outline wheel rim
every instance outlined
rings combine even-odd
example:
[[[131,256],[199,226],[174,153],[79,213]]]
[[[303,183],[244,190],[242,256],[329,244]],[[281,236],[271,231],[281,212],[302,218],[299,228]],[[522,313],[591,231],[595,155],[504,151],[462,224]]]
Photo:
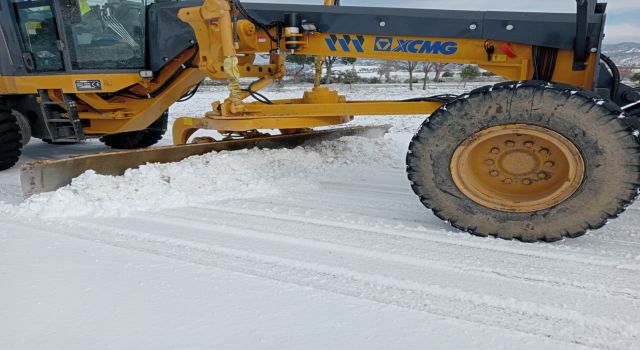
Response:
[[[573,195],[580,186],[584,177],[584,161],[576,146],[565,137],[549,129],[533,125],[523,124],[510,124],[487,128],[473,135],[458,146],[453,155],[450,168],[453,179],[457,187],[469,198],[479,204],[492,209],[509,212],[532,212],[550,208],[564,201]]]

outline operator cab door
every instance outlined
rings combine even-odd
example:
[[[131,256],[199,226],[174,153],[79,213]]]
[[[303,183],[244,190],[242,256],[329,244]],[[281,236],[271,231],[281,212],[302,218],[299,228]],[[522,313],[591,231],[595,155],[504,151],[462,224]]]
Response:
[[[13,7],[22,48],[22,55],[24,64],[28,72],[46,72],[65,71],[62,51],[63,45],[58,32],[58,25],[52,0],[39,0],[35,1],[23,0],[12,0],[11,2]]]
[[[68,47],[71,70],[93,71],[100,70],[140,70],[145,68],[145,42],[146,0],[58,0],[60,4],[63,20],[64,33]]]

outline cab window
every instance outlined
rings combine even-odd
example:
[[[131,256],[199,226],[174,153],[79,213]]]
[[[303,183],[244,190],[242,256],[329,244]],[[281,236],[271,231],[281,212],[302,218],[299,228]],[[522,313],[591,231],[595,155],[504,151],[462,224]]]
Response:
[[[50,71],[64,71],[64,67],[61,50],[60,52],[61,44],[58,34],[56,21],[50,0],[38,1],[12,0],[14,9],[23,51],[23,60],[28,70],[37,72]]]
[[[71,63],[72,68],[77,70],[96,69],[143,69],[145,65],[145,0],[72,0],[75,6],[66,8],[62,5],[63,20],[70,51]],[[66,4],[68,0],[63,0],[61,4]]]

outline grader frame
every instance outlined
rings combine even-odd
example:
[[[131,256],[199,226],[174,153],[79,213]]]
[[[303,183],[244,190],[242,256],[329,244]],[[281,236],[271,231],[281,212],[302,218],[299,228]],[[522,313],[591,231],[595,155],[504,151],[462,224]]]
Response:
[[[532,59],[535,45],[510,41],[479,38],[422,37],[387,34],[383,36],[352,32],[344,33],[330,33],[313,30],[306,32],[297,30],[298,22],[287,28],[275,51],[270,38],[278,37],[280,27],[262,31],[246,18],[234,23],[238,35],[234,36],[233,10],[227,0],[207,0],[200,6],[179,9],[178,18],[190,24],[201,48],[198,52],[199,69],[212,79],[220,79],[222,75],[230,81],[230,98],[220,103],[214,103],[213,110],[207,113],[205,118],[191,117],[179,118],[173,125],[174,144],[185,144],[192,133],[199,129],[209,129],[229,131],[242,131],[256,129],[292,129],[348,123],[355,115],[403,115],[430,114],[442,106],[445,101],[348,101],[342,96],[320,85],[317,78],[314,88],[299,99],[276,100],[271,104],[243,102],[251,93],[241,90],[238,81],[241,76],[257,76],[261,78],[251,85],[252,91],[259,91],[284,75],[282,52],[319,57],[335,56],[392,60],[413,60],[467,64],[476,64],[509,80],[528,80],[535,76],[536,67]],[[600,47],[595,46],[582,53],[572,48],[557,49],[555,68],[550,75],[550,80],[589,90],[593,88]],[[256,52],[270,52],[270,64],[267,68],[251,64]],[[470,19],[464,30],[468,32],[481,31],[485,25],[485,21]],[[592,15],[602,21],[601,8],[596,9],[594,2],[577,7],[583,12],[591,7]],[[392,18],[379,17],[375,24],[384,29],[394,23]],[[297,20],[317,29],[318,24],[302,19],[304,14],[293,13]],[[589,28],[601,37],[602,26],[593,25],[581,29],[586,33]],[[516,30],[515,25],[504,19],[504,33]],[[576,32],[581,32],[580,25],[585,26],[578,17]],[[246,59],[239,65],[236,60],[239,54]],[[326,0],[325,5],[334,5],[334,1]],[[589,42],[584,38],[584,47]]]
[[[315,56],[320,60],[328,56],[475,64],[509,80],[528,80],[536,77],[536,65],[533,59],[536,47],[555,51],[555,64],[547,79],[587,90],[600,89],[607,95],[610,85],[598,59],[605,17],[605,4],[579,0],[578,15],[430,10],[410,10],[336,6],[333,0],[324,1],[326,6],[302,5],[245,4],[247,13],[266,23],[281,23],[286,16],[294,15],[297,22],[288,27],[277,25],[266,29],[258,27],[237,10],[240,2],[225,0],[204,0],[150,5],[148,30],[154,38],[149,38],[149,74],[142,76],[138,72],[69,70],[61,74],[25,73],[15,52],[5,58],[12,68],[0,75],[0,93],[6,95],[33,96],[43,92],[64,107],[62,94],[72,94],[76,100],[79,120],[86,120],[84,134],[88,137],[139,130],[148,126],[174,103],[206,77],[215,80],[230,80],[230,98],[218,104],[203,119],[196,116],[181,118],[174,125],[175,144],[183,144],[198,127],[232,132],[256,129],[294,129],[346,123],[355,115],[383,115],[430,114],[444,103],[436,100],[405,102],[381,101],[350,101],[320,86],[319,82],[300,99],[275,101],[271,104],[242,102],[251,94],[240,90],[238,79],[242,77],[259,78],[250,88],[259,91],[285,75],[284,59],[287,53]],[[257,53],[270,53],[269,64],[254,64]],[[77,82],[97,81],[100,89],[80,89]],[[130,98],[132,94],[149,98]]]

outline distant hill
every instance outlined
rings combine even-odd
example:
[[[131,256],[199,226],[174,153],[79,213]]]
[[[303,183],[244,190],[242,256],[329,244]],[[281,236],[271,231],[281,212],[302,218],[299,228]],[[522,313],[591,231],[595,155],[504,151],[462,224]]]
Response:
[[[608,45],[603,45],[603,52],[611,58],[619,66],[636,66],[640,67],[640,43],[627,42],[623,43]]]

